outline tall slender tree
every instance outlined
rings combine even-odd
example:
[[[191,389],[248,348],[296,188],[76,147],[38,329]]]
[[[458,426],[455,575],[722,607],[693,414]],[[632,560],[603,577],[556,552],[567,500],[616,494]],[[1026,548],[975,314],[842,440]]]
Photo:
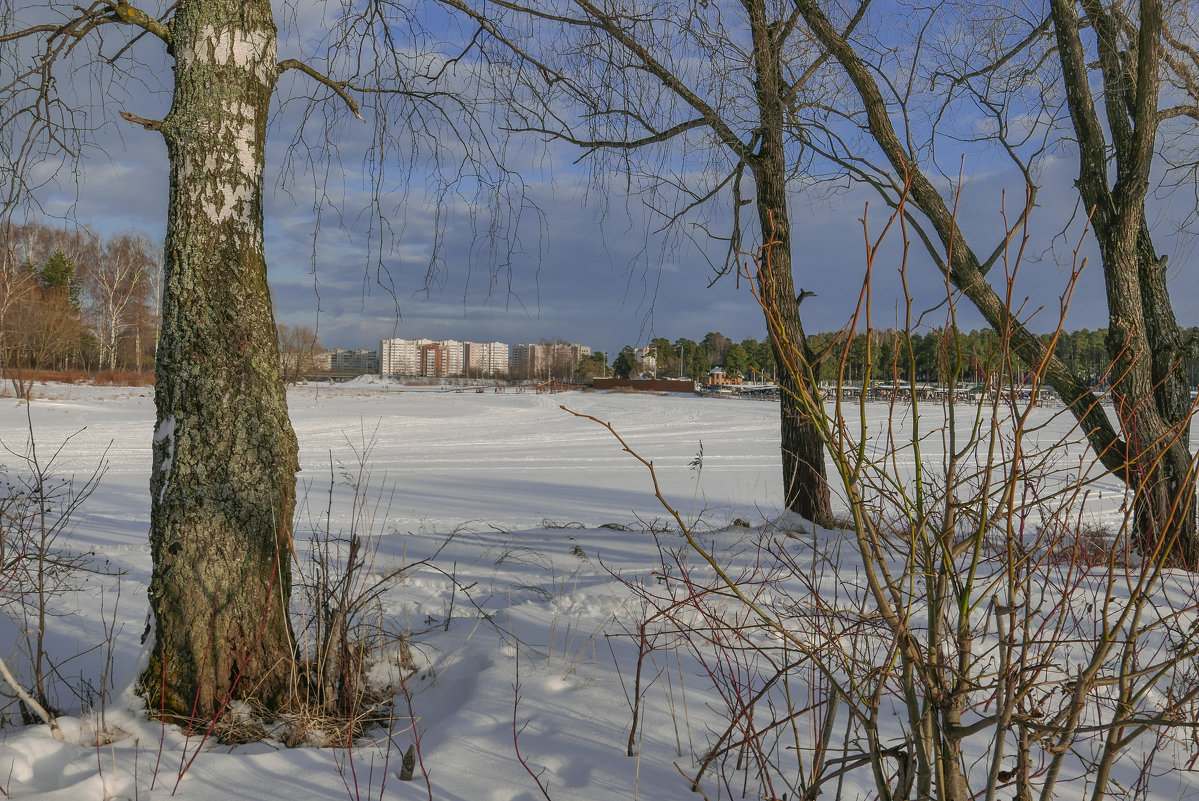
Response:
[[[113,237],[106,241],[96,263],[82,279],[98,348],[98,369],[117,369],[121,338],[128,332],[136,332],[139,314],[146,304],[152,289],[153,273],[157,265],[154,247],[146,236],[128,233]]]

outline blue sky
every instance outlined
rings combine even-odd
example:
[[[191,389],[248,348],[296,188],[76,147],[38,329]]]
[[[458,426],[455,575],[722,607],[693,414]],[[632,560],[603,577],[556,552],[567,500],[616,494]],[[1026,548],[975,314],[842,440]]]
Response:
[[[558,337],[613,354],[625,344],[640,345],[657,336],[698,338],[717,330],[736,340],[764,336],[764,323],[745,282],[726,277],[709,288],[711,268],[693,241],[646,232],[653,223],[639,201],[586,188],[586,176],[573,162],[578,153],[558,146],[520,153],[529,198],[538,210],[526,212],[514,232],[521,246],[491,253],[460,202],[453,205],[444,221],[443,268],[430,283],[426,278],[434,211],[420,174],[394,171],[383,187],[388,222],[399,235],[379,253],[362,211],[369,203],[369,186],[360,153],[371,132],[370,125],[344,128],[332,192],[343,215],[324,212],[314,245],[313,179],[301,172],[288,191],[279,183],[283,157],[294,130],[288,110],[277,115],[268,144],[266,231],[267,253],[279,321],[316,326],[326,347],[375,347],[381,337],[394,336],[519,342]],[[44,196],[45,207],[108,233],[137,228],[160,240],[166,223],[167,157],[159,135],[116,121],[99,132],[100,150],[90,152],[77,176],[61,174],[57,191]],[[886,214],[880,201],[865,189],[831,194],[797,191],[792,200],[796,285],[818,293],[802,307],[808,332],[841,328],[852,313],[866,270],[861,215],[869,202],[871,231],[879,231]],[[1066,285],[1078,228],[1064,237],[1054,236],[1073,212],[1073,164],[1067,159],[1049,164],[1015,294],[1017,306],[1027,298],[1028,311],[1044,305],[1033,326],[1052,327],[1059,297]],[[941,151],[939,159],[967,158],[959,219],[989,249],[1001,228],[1005,188],[1010,218],[1022,193],[1015,174],[992,170],[982,158]],[[874,269],[874,324],[885,328],[903,321],[898,272],[903,250],[896,231]],[[1169,254],[1176,310],[1183,325],[1199,324],[1194,298],[1199,296],[1188,240],[1161,236],[1157,246]],[[1093,262],[1084,272],[1066,323],[1071,329],[1106,325],[1099,264]],[[909,254],[908,277],[917,313],[934,306],[945,296],[938,274],[915,242]],[[109,96],[111,106],[149,117],[162,116],[170,99],[163,86],[144,92],[130,88]],[[1162,232],[1177,224],[1181,211],[1158,207]],[[965,305],[959,307],[959,324],[968,329],[981,324],[980,318]],[[924,318],[926,325],[941,325],[946,319],[944,307]],[[493,275],[487,265],[495,257],[509,262]],[[713,242],[709,255],[719,261],[723,245]]]

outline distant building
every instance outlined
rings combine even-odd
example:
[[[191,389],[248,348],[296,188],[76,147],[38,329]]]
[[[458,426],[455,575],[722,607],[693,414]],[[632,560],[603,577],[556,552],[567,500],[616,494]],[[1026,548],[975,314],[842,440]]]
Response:
[[[432,340],[424,339],[417,339],[413,340],[394,338],[380,340],[380,374],[385,375],[417,376],[421,374],[421,348],[425,345],[430,344]]]
[[[510,370],[510,363],[509,344],[499,341],[484,343],[464,342],[464,369],[467,376],[490,377],[498,375],[507,375]]]
[[[657,357],[655,348],[650,347],[634,349],[634,355],[638,363],[639,373],[644,374],[656,375],[658,367]]]
[[[742,384],[743,380],[740,376],[734,376],[727,373],[720,367],[714,367],[709,371],[706,383],[708,387],[716,387]]]
[[[339,349],[328,350],[329,368],[332,372],[361,374],[372,373],[377,373],[379,369],[379,361],[377,352],[373,350],[361,349]]]
[[[440,341],[428,343],[421,346],[420,375],[430,377],[446,377],[463,375],[464,357],[464,343],[456,340],[440,340]]]
[[[535,365],[536,345],[528,343],[521,343],[514,345],[512,355],[512,371],[516,376],[528,378],[535,372]]]
[[[448,358],[448,349],[439,343],[431,342],[420,346],[419,352],[420,354],[418,375],[429,377],[445,377],[449,375]]]
[[[507,373],[509,366],[509,346],[502,342],[479,343],[450,340],[407,339],[389,338],[380,341],[380,371],[382,375],[440,377],[457,377],[462,376],[489,377]]]

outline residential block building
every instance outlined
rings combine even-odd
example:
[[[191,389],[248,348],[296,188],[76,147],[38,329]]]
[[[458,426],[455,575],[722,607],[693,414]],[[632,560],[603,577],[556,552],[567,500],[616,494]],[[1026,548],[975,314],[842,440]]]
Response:
[[[468,376],[487,377],[509,373],[509,345],[502,342],[478,343],[453,340],[441,340],[388,338],[380,341],[380,374],[385,375],[448,377]]]
[[[464,368],[467,375],[472,376],[489,377],[508,374],[510,369],[510,349],[507,343],[496,341],[485,343],[464,342]]]
[[[379,369],[379,359],[376,351],[364,349],[338,349],[327,351],[329,362],[329,369],[334,372],[363,374],[370,373],[377,373]]]
[[[644,374],[648,374],[657,375],[658,365],[656,350],[652,347],[634,348],[634,355],[638,363],[640,371]]]

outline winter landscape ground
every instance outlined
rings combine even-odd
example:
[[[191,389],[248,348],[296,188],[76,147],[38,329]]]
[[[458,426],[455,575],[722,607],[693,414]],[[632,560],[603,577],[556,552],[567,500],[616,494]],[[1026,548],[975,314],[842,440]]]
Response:
[[[10,703],[0,733],[0,797],[55,799],[234,799],[381,798],[486,801],[765,798],[876,798],[881,786],[904,791],[902,754],[911,753],[903,704],[887,690],[830,703],[829,686],[868,688],[895,652],[864,599],[865,571],[852,533],[815,529],[781,515],[776,403],[610,393],[462,393],[364,381],[352,386],[296,387],[288,397],[300,443],[304,494],[296,526],[297,628],[302,629],[313,550],[338,553],[337,537],[362,534],[369,557],[361,582],[383,581],[361,615],[372,631],[371,676],[390,691],[389,722],[362,735],[351,749],[256,742],[233,744],[145,719],[132,687],[145,652],[149,454],[154,415],[152,389],[40,385],[31,404],[0,397],[0,462],[10,483],[26,469],[31,427],[41,462],[80,485],[101,463],[105,470],[55,546],[84,560],[52,602],[45,629],[51,697],[64,712],[61,742],[43,725],[23,726]],[[974,797],[1016,797],[1016,766],[1024,764],[1029,787],[1049,786],[1053,798],[1091,797],[1105,748],[1141,725],[1147,732],[1121,744],[1105,791],[1112,797],[1177,799],[1199,797],[1193,701],[1196,584],[1189,574],[1172,571],[1153,577],[1153,600],[1136,623],[1138,669],[1120,674],[1137,690],[1119,738],[1109,738],[1109,685],[1097,681],[1065,746],[1026,721],[1052,720],[1069,699],[1097,620],[1130,607],[1143,572],[1132,555],[1113,560],[1039,540],[1041,573],[1021,591],[1030,616],[1058,632],[1027,670],[1039,676],[1013,704],[1020,715],[970,734],[962,756]],[[1060,408],[1036,408],[1030,416],[1029,439],[1054,455],[1038,461],[1023,509],[1032,532],[1068,518],[1081,531],[1119,532],[1123,519],[1121,485],[1095,472]],[[561,404],[611,423],[632,449],[653,462],[662,493],[702,546],[758,607],[795,627],[784,637],[723,587],[655,495],[650,475],[603,426],[560,410]],[[973,671],[1000,676],[1005,632],[997,604],[1004,582],[980,580],[980,603],[965,614],[980,633]],[[30,621],[1,595],[0,653],[26,682],[30,677]],[[870,452],[891,453],[880,432],[911,430],[911,407],[871,404],[866,410]],[[927,471],[945,462],[942,410],[931,408],[919,460]],[[912,486],[917,459],[902,449],[887,462],[898,486]],[[1003,702],[999,689],[966,709],[965,724],[984,718]],[[859,756],[872,750],[893,754],[881,778]],[[414,743],[419,758],[411,781],[401,781],[402,755]],[[714,620],[741,621],[740,635],[729,639],[711,625]],[[1007,755],[995,762],[995,731],[1010,732]],[[693,609],[674,602],[697,587],[709,588]],[[1023,763],[1017,757],[1020,734],[1032,731]],[[1054,494],[1082,480],[1080,494]],[[1068,514],[1045,514],[1055,504],[1071,506]]]

